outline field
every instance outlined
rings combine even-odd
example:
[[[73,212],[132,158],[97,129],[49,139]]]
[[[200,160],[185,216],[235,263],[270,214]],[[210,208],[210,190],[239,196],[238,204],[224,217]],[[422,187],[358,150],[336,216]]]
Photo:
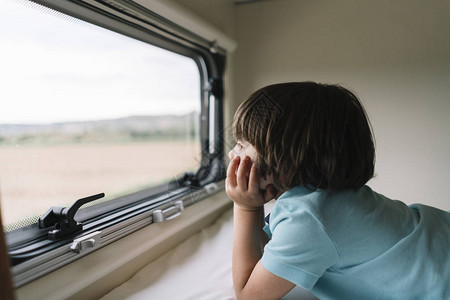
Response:
[[[43,214],[52,206],[66,206],[80,198],[103,192],[109,198],[144,187],[153,185],[181,174],[185,171],[191,171],[198,168],[201,150],[199,143],[191,143],[164,141],[121,144],[97,145],[84,144],[76,145],[42,146],[0,146],[0,185],[2,213],[4,225],[13,223],[23,219]]]

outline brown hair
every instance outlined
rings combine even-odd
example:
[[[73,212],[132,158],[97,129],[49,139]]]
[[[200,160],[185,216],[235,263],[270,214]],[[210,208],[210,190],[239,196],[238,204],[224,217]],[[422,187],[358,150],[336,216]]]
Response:
[[[261,175],[272,174],[275,186],[288,189],[298,185],[308,186],[314,188],[329,189],[360,188],[373,177],[374,171],[375,151],[371,128],[363,106],[354,94],[341,86],[320,84],[312,82],[293,82],[270,85],[258,90],[242,103],[236,112],[234,119],[233,133],[236,140],[244,140],[253,145],[259,155],[258,162]]]

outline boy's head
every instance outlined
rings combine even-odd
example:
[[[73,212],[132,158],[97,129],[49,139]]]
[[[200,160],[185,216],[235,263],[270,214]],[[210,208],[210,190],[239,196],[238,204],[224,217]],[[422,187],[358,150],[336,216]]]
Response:
[[[236,140],[247,141],[254,147],[259,155],[257,162],[261,176],[272,174],[276,187],[287,189],[299,185],[325,189],[359,188],[373,177],[374,169],[375,152],[371,129],[364,109],[356,96],[345,88],[335,85],[327,85],[310,82],[294,82],[270,85],[257,91],[241,104],[234,117],[233,135]]]

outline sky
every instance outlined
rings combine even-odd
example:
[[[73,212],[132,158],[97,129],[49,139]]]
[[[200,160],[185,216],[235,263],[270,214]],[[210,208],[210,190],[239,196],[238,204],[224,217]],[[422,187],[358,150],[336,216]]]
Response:
[[[136,115],[183,114],[200,109],[200,77],[198,67],[192,59],[153,46],[73,18],[69,18],[41,9],[36,9],[36,5],[30,5],[23,0],[4,0],[0,6],[0,124],[47,123],[115,118]]]

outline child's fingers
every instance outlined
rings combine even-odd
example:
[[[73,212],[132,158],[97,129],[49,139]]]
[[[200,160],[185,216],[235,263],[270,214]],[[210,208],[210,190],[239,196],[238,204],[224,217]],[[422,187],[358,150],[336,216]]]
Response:
[[[236,178],[236,170],[239,164],[240,158],[241,157],[235,157],[229,164],[227,171],[227,178],[228,184],[233,185],[231,186],[236,186],[237,183]]]
[[[237,183],[240,187],[242,189],[246,190],[248,186],[248,181],[249,169],[251,165],[251,161],[249,157],[247,155],[240,164],[237,171]]]
[[[249,181],[248,186],[248,190],[251,192],[259,192],[259,173],[257,168],[255,164],[253,163],[250,170]]]
[[[229,150],[228,156],[230,160],[230,161],[234,159],[235,157],[235,155],[232,149],[230,152]]]

